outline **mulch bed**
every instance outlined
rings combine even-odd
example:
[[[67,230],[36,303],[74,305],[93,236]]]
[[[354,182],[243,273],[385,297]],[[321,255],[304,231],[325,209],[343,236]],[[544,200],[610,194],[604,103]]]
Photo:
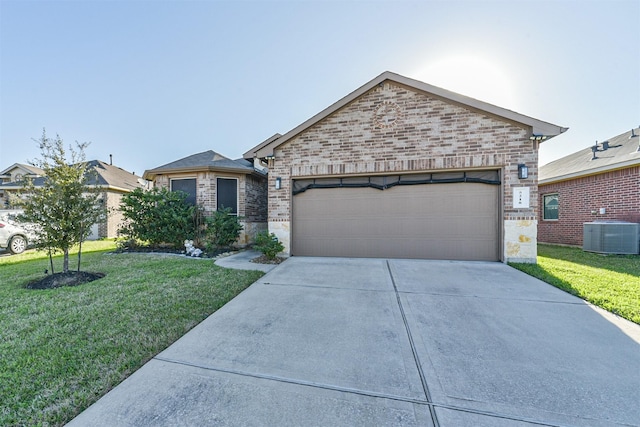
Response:
[[[150,247],[137,246],[135,247],[130,247],[117,249],[114,253],[143,253],[166,254],[179,254],[187,256],[184,250],[180,250],[163,247],[158,248]],[[229,248],[223,248],[211,253],[205,252],[199,258],[217,258],[222,255],[223,256],[230,255],[238,251],[237,249]],[[274,259],[269,259],[264,254],[251,260],[252,263],[267,264],[281,264],[286,258],[277,257]]]
[[[44,278],[29,282],[26,286],[27,289],[51,289],[66,286],[75,286],[90,282],[105,277],[105,273],[99,273],[70,271],[66,273],[57,273],[48,275]]]
[[[140,247],[134,247],[120,248],[114,251],[114,253],[142,253],[165,254],[172,254],[189,256],[184,249],[177,249],[165,247]],[[235,251],[234,249],[228,248],[222,248],[224,249],[219,249],[212,252],[204,252],[198,257],[203,258],[215,258],[220,255]]]
[[[270,259],[265,256],[266,255],[262,255],[258,257],[250,260],[254,263],[265,264],[279,264],[286,260],[284,259],[286,258],[277,257],[274,259]]]

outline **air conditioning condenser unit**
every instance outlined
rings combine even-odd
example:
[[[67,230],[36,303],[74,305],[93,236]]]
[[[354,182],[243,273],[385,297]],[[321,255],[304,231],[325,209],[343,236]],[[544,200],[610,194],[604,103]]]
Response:
[[[617,221],[604,222],[599,222],[583,223],[583,250],[592,252],[616,254],[640,254],[640,224],[627,222]]]

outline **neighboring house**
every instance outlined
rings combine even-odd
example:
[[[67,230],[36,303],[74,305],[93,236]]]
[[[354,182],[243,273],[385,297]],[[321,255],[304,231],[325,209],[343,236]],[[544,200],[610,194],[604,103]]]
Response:
[[[30,165],[15,163],[13,165],[0,172],[0,205],[0,209],[7,209],[10,205],[8,193],[1,187],[1,185],[19,182],[26,178],[36,178],[44,175],[44,171],[37,167]]]
[[[275,136],[244,154],[245,159],[265,161],[269,168],[269,230],[278,235],[289,255],[447,259],[536,262],[538,203],[537,181],[538,143],[564,132],[564,128],[389,72],[385,72],[282,136]]]
[[[266,169],[254,166],[253,162],[242,159],[232,160],[213,151],[207,151],[186,157],[150,170],[145,171],[143,177],[148,180],[153,181],[156,186],[168,188],[173,191],[185,191],[188,195],[187,201],[200,206],[204,209],[205,213],[210,214],[222,208],[231,208],[232,215],[239,215],[243,230],[237,243],[243,246],[253,242],[253,238],[257,232],[267,228],[267,173]]]
[[[118,236],[118,229],[123,220],[122,215],[119,210],[120,202],[123,195],[139,187],[146,187],[146,182],[140,177],[117,167],[98,160],[87,161],[87,167],[93,169],[96,173],[89,183],[90,186],[98,186],[103,190],[100,200],[108,210],[107,221],[100,224],[94,224],[89,239],[106,238],[114,238]],[[0,183],[0,191],[3,195],[3,201],[5,208],[10,208],[9,194],[16,194],[23,186],[20,180],[28,175],[17,176],[25,170],[30,170],[30,176],[36,186],[42,185],[45,179],[44,171],[34,167],[20,164],[16,164],[4,170],[0,175],[5,180],[8,175],[13,179]]]
[[[583,246],[583,224],[589,222],[618,220],[640,223],[640,129],[636,128],[632,130],[547,164],[540,168],[539,183],[541,221],[538,228],[540,242]]]

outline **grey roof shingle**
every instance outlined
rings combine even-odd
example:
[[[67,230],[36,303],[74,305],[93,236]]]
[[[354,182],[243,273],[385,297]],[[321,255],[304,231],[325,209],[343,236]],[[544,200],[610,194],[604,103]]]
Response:
[[[97,182],[93,182],[90,184],[94,184],[118,188],[131,191],[141,186],[140,181],[141,177],[115,166],[106,163],[99,160],[93,160],[88,162],[87,161],[88,167],[93,167],[97,173]]]
[[[5,174],[11,170],[17,167],[19,167],[23,169],[28,171],[33,175],[43,175],[44,171],[41,169],[35,166],[27,164],[19,163],[14,163],[13,165],[0,172],[0,176]]]
[[[631,137],[631,135],[640,135],[640,128],[636,128],[607,140],[608,149],[603,149],[604,141],[598,144],[598,149],[594,160],[592,148],[589,147],[539,167],[539,185],[578,177],[636,165],[640,165],[639,136]]]
[[[248,173],[260,172],[253,167],[253,163],[244,159],[233,160],[219,154],[211,150],[191,155],[186,157],[152,169],[145,171],[143,175],[146,179],[152,179],[157,174],[180,170],[182,171],[191,170],[200,170],[204,169],[215,170],[224,170]]]
[[[96,176],[89,181],[89,185],[99,185],[104,187],[115,188],[128,191],[141,187],[140,181],[141,177],[124,170],[120,168],[98,160],[87,161],[87,168],[93,168],[96,172]],[[17,189],[22,187],[22,183],[13,182],[0,185],[1,188],[9,189],[13,188]],[[33,179],[34,186],[42,186],[46,177],[38,177]]]

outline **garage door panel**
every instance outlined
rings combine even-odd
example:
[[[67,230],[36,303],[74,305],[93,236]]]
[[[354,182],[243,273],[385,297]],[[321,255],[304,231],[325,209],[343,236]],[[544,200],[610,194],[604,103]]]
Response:
[[[383,191],[370,188],[344,188],[312,189],[293,196],[293,210],[292,255],[403,258],[498,260],[498,206],[499,186],[474,183],[456,183],[397,186]]]

